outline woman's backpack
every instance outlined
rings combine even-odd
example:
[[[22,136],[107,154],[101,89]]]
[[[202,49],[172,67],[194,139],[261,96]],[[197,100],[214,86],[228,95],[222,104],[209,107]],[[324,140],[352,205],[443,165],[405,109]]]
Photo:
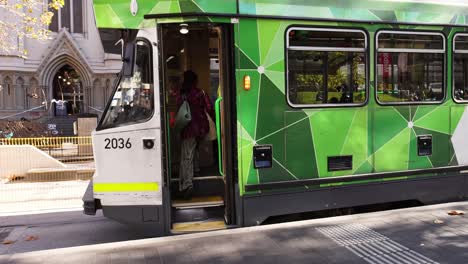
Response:
[[[192,118],[191,113],[190,106],[184,94],[183,98],[183,102],[179,108],[175,119],[175,126],[174,128],[176,132],[180,132],[191,122]]]

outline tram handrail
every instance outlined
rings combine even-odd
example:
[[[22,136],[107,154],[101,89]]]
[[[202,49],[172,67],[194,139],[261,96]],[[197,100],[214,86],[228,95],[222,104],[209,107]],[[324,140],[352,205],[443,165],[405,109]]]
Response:
[[[221,129],[220,104],[223,99],[224,98],[220,97],[216,100],[215,105],[216,125],[217,138],[218,148],[218,167],[220,174],[220,175],[224,176],[224,173],[222,161],[222,154]]]

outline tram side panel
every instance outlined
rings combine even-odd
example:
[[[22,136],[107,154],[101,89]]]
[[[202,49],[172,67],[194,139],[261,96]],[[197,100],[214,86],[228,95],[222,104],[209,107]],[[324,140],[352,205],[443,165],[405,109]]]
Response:
[[[372,151],[371,105],[355,106],[316,107],[309,105],[302,107],[292,107],[288,101],[287,74],[286,33],[291,26],[296,26],[293,22],[286,23],[274,20],[265,20],[241,19],[238,28],[237,48],[238,60],[237,78],[238,82],[238,127],[241,182],[242,186],[273,182],[289,181],[367,173],[373,171],[373,160],[370,156]],[[255,169],[253,147],[259,145],[272,146],[272,168]],[[329,169],[330,157],[353,160],[349,169],[333,170]],[[245,90],[242,83],[245,76],[250,76],[251,86],[250,90]],[[317,97],[317,92],[298,92],[299,96],[306,98]],[[336,90],[328,95],[331,100],[340,100],[341,94]],[[243,194],[249,194],[244,188],[240,188]],[[306,186],[297,188],[304,190]]]
[[[249,225],[259,224],[269,216],[366,204],[415,199],[429,202],[464,197],[462,176],[450,178],[442,175],[419,181],[420,177],[411,175],[409,170],[434,168],[457,165],[452,136],[455,128],[460,127],[451,113],[454,105],[449,93],[441,103],[412,105],[380,105],[375,97],[377,72],[374,67],[378,62],[373,52],[376,43],[372,36],[367,38],[366,67],[367,103],[362,106],[313,107],[292,107],[288,98],[288,66],[287,46],[288,30],[292,27],[344,29],[363,29],[374,37],[378,27],[364,24],[342,23],[338,26],[332,23],[302,22],[298,27],[296,22],[259,19],[241,19],[236,27],[237,84],[239,161],[239,186],[243,202],[244,224]],[[288,183],[303,180],[398,171],[408,171],[407,175],[346,183],[338,181],[330,184],[288,187]],[[255,146],[266,147],[272,154],[271,166],[257,168]],[[261,189],[263,183],[282,183],[281,187]],[[250,89],[246,89],[244,83],[247,75],[250,81]],[[334,161],[343,166],[336,170],[331,167]],[[312,93],[301,96],[318,96]],[[252,186],[261,188],[253,191]]]

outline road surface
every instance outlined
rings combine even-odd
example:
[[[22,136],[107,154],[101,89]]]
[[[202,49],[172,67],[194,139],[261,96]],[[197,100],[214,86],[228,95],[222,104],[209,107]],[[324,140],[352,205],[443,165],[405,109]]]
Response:
[[[11,242],[11,244],[0,244],[0,255],[19,253],[50,249],[62,248],[86,245],[140,239],[146,237],[140,234],[126,226],[103,217],[100,212],[95,216],[88,216],[79,211],[64,212],[30,215],[0,216],[0,242],[4,241]]]

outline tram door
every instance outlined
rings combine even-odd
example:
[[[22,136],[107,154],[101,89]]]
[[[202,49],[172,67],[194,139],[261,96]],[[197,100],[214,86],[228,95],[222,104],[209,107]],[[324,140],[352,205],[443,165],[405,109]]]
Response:
[[[231,104],[234,87],[231,82],[231,53],[230,40],[231,32],[230,25],[200,23],[174,24],[161,25],[159,34],[162,40],[162,64],[164,91],[163,102],[165,113],[166,135],[167,179],[171,204],[171,233],[195,232],[222,229],[233,223],[233,181],[228,169],[232,166],[233,145],[230,141],[232,133]],[[190,109],[190,120],[183,117],[188,115]]]

